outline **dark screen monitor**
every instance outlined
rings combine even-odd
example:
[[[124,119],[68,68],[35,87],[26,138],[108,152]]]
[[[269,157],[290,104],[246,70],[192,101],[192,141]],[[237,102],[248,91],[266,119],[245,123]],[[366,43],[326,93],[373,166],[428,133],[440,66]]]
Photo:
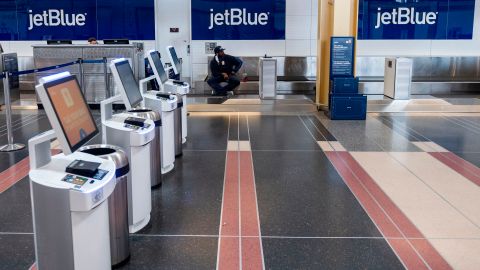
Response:
[[[121,83],[121,87],[123,88],[126,95],[130,104],[131,108],[137,107],[143,101],[143,97],[139,88],[139,86],[134,76],[132,68],[131,68],[128,60],[121,60],[123,61],[114,62],[115,67],[117,74],[114,73],[114,75],[118,75],[118,79],[119,79]]]
[[[107,39],[103,40],[103,43],[107,45],[124,44],[129,44],[129,40],[127,39]]]
[[[73,153],[99,133],[97,126],[89,109],[85,98],[77,80],[73,74],[59,79],[48,81],[43,84],[45,91],[59,125],[68,145],[70,152]],[[50,120],[53,127],[58,129],[57,125],[57,121]],[[49,114],[49,118],[53,116]],[[59,132],[57,130],[57,137]]]
[[[155,74],[160,80],[158,83],[163,84],[167,82],[169,78],[168,77],[166,72],[162,61],[160,55],[158,51],[150,51],[149,54],[149,60]]]
[[[1,62],[0,66],[3,71],[16,74],[19,70],[18,61],[18,57],[16,53],[3,53],[1,56]],[[19,77],[20,76],[11,74],[9,77],[9,85],[10,89],[19,89]]]
[[[50,45],[68,45],[72,44],[72,40],[47,40],[47,44]]]
[[[176,51],[174,47],[171,46],[167,48],[170,57],[171,63],[175,72],[176,75],[178,75],[182,73],[182,66],[178,57]]]

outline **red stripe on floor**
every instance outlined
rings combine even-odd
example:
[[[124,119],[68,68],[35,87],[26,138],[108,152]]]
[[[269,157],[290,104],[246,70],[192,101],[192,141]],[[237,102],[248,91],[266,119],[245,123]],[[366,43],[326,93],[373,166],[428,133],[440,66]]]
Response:
[[[227,153],[224,186],[224,191],[222,204],[222,208],[219,245],[217,269],[239,269],[240,265],[239,229],[239,180],[238,153],[234,151],[228,151]]]
[[[249,269],[263,269],[263,260],[261,236],[258,215],[254,173],[252,158],[252,153],[249,151],[229,151],[227,155],[224,190],[222,206],[221,224],[220,233],[217,269],[226,270]]]
[[[365,187],[376,200],[386,213],[397,226],[410,243],[432,269],[452,269],[449,265],[428,241],[424,240],[416,241],[409,240],[412,238],[424,239],[424,236],[418,229],[383,191],[353,157],[347,152],[337,152],[358,177],[359,181],[361,181]]]
[[[241,225],[242,247],[242,269],[263,269],[263,260],[260,235],[257,207],[257,203],[253,165],[252,154],[250,151],[240,151],[240,166],[241,210]]]
[[[337,153],[339,152],[326,152],[327,156],[332,163],[340,174],[347,185],[361,203],[365,210],[371,218],[376,224],[379,229],[385,237],[390,238],[401,238],[402,235],[395,225],[389,219],[385,214],[382,209],[368,193],[365,189],[360,183],[356,176],[352,173],[350,169],[343,161]]]
[[[326,154],[351,190],[355,195],[366,211],[377,226],[399,258],[408,269],[447,269],[451,269],[451,267],[427,240],[412,241],[408,238],[424,238],[422,234],[416,227],[381,189],[376,183],[352,156],[347,152],[327,152]],[[391,239],[391,237],[399,238],[401,239]]]
[[[37,267],[35,262],[29,269],[30,270],[37,270]]]
[[[435,158],[449,167],[461,175],[477,185],[480,186],[480,168],[463,159],[459,157],[455,154],[451,152],[433,152],[428,154],[432,155]]]
[[[403,213],[383,191],[370,176],[350,154],[346,152],[337,152],[341,157],[347,165],[358,177],[358,179],[371,194],[382,208],[384,209],[387,214],[398,227],[406,238],[423,238],[422,234],[410,221]]]
[[[12,166],[1,173],[0,174],[0,194],[4,192],[21,180],[28,176],[30,168],[29,165],[29,157],[27,157]],[[56,155],[61,151],[54,149],[52,151],[52,155]]]

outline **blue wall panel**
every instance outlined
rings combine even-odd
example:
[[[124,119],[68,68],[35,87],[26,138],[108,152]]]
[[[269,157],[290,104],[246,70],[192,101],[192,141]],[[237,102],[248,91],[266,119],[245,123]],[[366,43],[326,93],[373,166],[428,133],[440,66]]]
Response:
[[[281,0],[192,0],[191,4],[192,20],[192,40],[285,40],[285,18],[286,0]]]
[[[47,1],[31,0],[1,0],[0,5],[0,40],[35,40],[58,39],[85,40],[92,36],[101,39],[126,38],[137,40],[155,40],[154,0],[51,0]]]
[[[420,40],[424,39],[433,40],[472,39],[475,7],[475,0],[404,0],[400,1],[396,0],[360,0],[359,11],[359,21],[358,38],[371,40],[396,39]]]

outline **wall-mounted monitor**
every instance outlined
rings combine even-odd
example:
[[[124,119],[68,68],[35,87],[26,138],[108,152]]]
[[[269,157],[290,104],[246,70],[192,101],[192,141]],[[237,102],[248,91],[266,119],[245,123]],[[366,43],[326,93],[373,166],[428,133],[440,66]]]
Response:
[[[72,44],[72,40],[47,40],[47,45],[70,45]]]
[[[177,55],[175,48],[172,46],[168,46],[167,49],[167,54],[168,54],[174,71],[176,75],[177,75],[181,74],[182,70],[182,66],[180,60]]]
[[[103,42],[105,45],[122,45],[129,44],[129,40],[127,39],[107,39],[103,40]]]
[[[99,133],[99,131],[82,92],[76,77],[67,72],[62,73],[42,78],[39,85],[35,87],[44,107],[49,120],[55,132],[65,154],[70,154],[76,151]]]
[[[125,105],[128,110],[135,108],[141,104],[143,100],[142,94],[140,90],[138,82],[135,79],[133,71],[128,60],[123,58],[121,59],[113,60],[110,66],[115,83],[119,90],[123,98]]]
[[[147,57],[150,65],[151,66],[155,76],[158,83],[162,85],[168,81],[169,79],[167,74],[164,68],[164,66],[159,52],[153,50],[149,52]]]

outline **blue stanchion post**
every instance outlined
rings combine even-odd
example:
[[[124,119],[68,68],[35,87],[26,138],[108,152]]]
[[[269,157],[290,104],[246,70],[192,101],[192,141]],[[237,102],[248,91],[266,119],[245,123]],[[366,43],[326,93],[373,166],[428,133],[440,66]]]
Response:
[[[80,85],[82,91],[85,96],[86,94],[84,84],[84,75],[83,64],[83,60],[82,58],[78,58],[79,69]]]
[[[105,84],[106,98],[109,98],[113,96],[113,94],[111,92],[109,85],[108,68],[107,59],[105,56],[102,60],[104,69],[104,76]]]

